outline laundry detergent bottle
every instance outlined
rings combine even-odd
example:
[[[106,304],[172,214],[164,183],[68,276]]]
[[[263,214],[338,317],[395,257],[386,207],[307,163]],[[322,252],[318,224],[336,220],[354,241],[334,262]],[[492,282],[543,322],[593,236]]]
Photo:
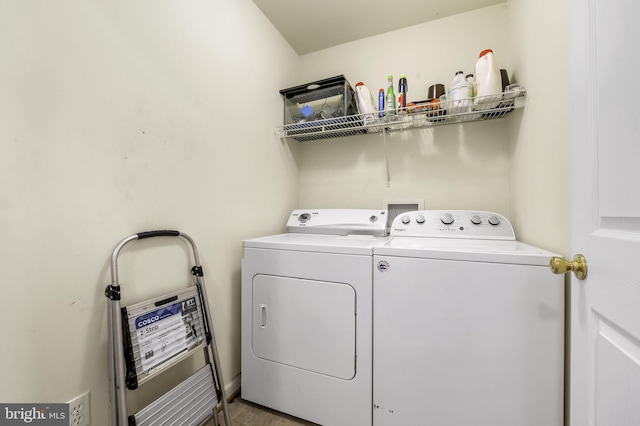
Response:
[[[469,99],[473,97],[473,87],[466,79],[463,71],[457,71],[455,76],[450,86],[449,91],[449,100],[453,101],[452,106],[456,108],[461,108],[469,105]]]
[[[494,58],[492,49],[486,49],[480,53],[479,58],[476,64],[475,71],[474,106],[478,109],[488,109],[495,108],[499,103],[501,99],[502,87],[502,81],[500,73],[494,65]]]
[[[364,84],[363,82],[358,82],[355,87],[355,90],[358,108],[360,113],[363,117],[364,125],[369,124],[375,121],[375,114],[377,111],[374,105],[373,98],[368,88]]]

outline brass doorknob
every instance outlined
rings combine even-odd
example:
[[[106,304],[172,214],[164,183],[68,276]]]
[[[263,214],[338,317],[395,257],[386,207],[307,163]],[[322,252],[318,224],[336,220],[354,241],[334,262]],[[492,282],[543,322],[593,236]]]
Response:
[[[573,261],[569,261],[563,258],[554,256],[550,259],[550,263],[549,267],[554,274],[563,274],[568,272],[573,271],[577,279],[582,280],[586,278],[588,270],[586,258],[581,254],[576,254],[573,259]]]

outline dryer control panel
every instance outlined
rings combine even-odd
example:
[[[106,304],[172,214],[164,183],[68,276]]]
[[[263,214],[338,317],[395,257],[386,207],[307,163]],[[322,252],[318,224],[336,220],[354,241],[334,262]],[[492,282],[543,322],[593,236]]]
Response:
[[[460,210],[427,210],[425,211],[413,211],[400,214],[393,221],[390,232],[390,236],[425,237],[452,238],[484,239],[515,240],[515,233],[508,219],[497,213],[482,211]]]
[[[307,210],[294,210],[289,217],[287,224],[287,232],[292,233],[322,234],[331,235],[355,235],[386,236],[387,232],[386,228],[387,224],[387,211],[383,210],[355,209],[311,209]]]

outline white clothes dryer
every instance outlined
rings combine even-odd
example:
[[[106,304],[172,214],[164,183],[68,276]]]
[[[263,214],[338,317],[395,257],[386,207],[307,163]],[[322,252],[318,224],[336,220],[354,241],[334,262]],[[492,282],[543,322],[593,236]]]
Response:
[[[498,214],[479,211],[418,211],[399,215],[392,223],[389,242],[374,249],[374,352],[373,426],[422,425],[453,426],[563,426],[564,387],[564,278],[549,272],[549,260],[553,253],[517,241],[509,220]]]
[[[373,210],[295,210],[287,222],[287,233],[244,241],[244,254],[242,265],[242,357],[241,392],[243,399],[322,425],[337,426],[363,426],[372,424],[372,297],[373,247],[386,242],[387,211]]]

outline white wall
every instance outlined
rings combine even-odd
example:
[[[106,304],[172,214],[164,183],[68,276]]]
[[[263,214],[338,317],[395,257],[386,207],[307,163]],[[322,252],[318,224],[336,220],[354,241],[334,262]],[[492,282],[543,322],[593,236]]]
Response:
[[[509,29],[515,76],[528,90],[529,96],[527,106],[520,121],[512,123],[509,149],[512,166],[510,193],[512,201],[512,215],[519,237],[526,241],[571,257],[569,234],[570,222],[570,122],[570,65],[569,60],[570,38],[570,1],[543,0],[534,2],[523,0],[510,0]]]
[[[282,231],[283,219],[297,203],[296,145],[284,144],[273,136],[273,128],[281,122],[282,103],[278,91],[293,79],[300,59],[250,0],[173,2],[0,0],[0,123],[0,221],[3,231],[0,253],[3,304],[0,314],[3,329],[0,350],[0,402],[64,402],[87,390],[91,391],[92,425],[108,425],[109,400],[105,285],[109,282],[109,261],[113,248],[122,238],[140,231],[162,228],[178,229],[191,235],[198,244],[206,278],[225,380],[232,380],[240,371],[240,264],[242,239]],[[137,242],[122,252],[120,268],[125,300],[160,293],[174,286],[186,286],[191,280],[185,246],[177,240]]]
[[[473,123],[388,134],[386,150],[380,135],[368,135],[341,139],[301,143],[300,152],[300,206],[380,208],[384,200],[423,199],[425,209],[483,209],[497,211],[510,217],[509,153],[508,126],[502,121]],[[362,80],[375,95],[381,87],[386,89],[386,75],[393,74],[396,88],[399,74],[406,74],[409,88],[408,101],[426,100],[428,86],[434,83],[444,83],[448,88],[457,70],[472,73],[480,51],[493,48],[498,67],[510,70],[511,62],[506,21],[509,15],[507,5],[502,4],[414,26],[302,56],[302,72],[294,84],[344,73],[352,85]],[[388,157],[390,180],[387,187],[385,152]]]
[[[302,56],[302,71],[290,85],[344,73],[352,85],[362,80],[375,95],[379,88],[386,88],[386,75],[393,74],[396,84],[400,74],[406,74],[409,82],[409,101],[425,99],[427,86],[440,81],[448,87],[456,70],[472,72],[479,52],[487,47],[494,50],[497,67],[507,69],[512,81],[522,84],[528,91],[527,106],[503,120],[431,128],[390,134],[385,147],[379,134],[300,143],[300,207],[345,207],[378,208],[385,199],[423,198],[425,209],[483,209],[496,211],[510,218],[520,239],[567,255],[569,251],[568,218],[569,164],[569,73],[568,53],[569,2],[511,0],[506,3],[372,37]],[[385,152],[388,156],[390,181],[387,187]]]

